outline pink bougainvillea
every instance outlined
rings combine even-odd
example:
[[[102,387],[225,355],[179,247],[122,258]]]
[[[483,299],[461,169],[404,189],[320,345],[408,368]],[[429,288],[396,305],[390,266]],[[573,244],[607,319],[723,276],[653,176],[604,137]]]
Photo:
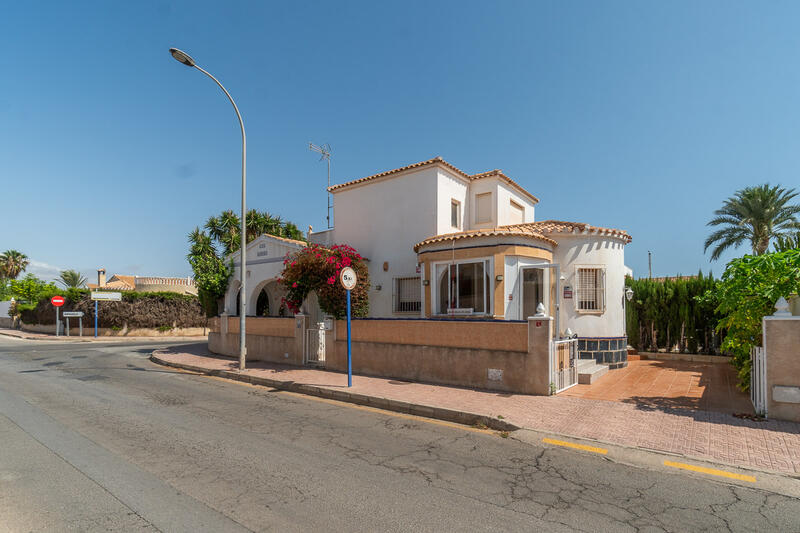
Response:
[[[294,313],[298,312],[304,299],[314,290],[317,294],[322,311],[341,319],[346,314],[346,292],[339,282],[339,275],[342,268],[349,266],[355,270],[358,277],[358,285],[351,292],[352,316],[362,317],[368,314],[369,273],[364,259],[352,247],[345,245],[337,245],[327,248],[316,244],[312,244],[307,247],[286,258],[284,270],[279,281],[286,289],[288,294],[284,301],[287,308]]]

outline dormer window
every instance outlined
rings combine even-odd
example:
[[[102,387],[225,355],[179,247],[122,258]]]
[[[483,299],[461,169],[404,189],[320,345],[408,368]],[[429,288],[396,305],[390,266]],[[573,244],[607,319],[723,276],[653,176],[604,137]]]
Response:
[[[461,203],[454,199],[451,202],[451,225],[453,228],[460,229],[461,227]]]
[[[475,224],[492,223],[492,195],[491,191],[486,193],[478,194],[475,197]]]

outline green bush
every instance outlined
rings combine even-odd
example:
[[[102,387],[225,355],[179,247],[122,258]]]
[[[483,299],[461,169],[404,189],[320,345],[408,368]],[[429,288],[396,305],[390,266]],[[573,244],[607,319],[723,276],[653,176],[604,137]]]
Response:
[[[702,299],[706,293],[712,292],[718,283],[711,274],[705,275],[701,272],[696,277],[655,280],[644,278],[637,280],[627,279],[625,284],[634,291],[633,300],[626,305],[627,333],[630,344],[639,350],[656,351],[660,349],[672,350],[676,345],[680,352],[715,354],[719,352],[719,337],[715,331],[722,316],[716,310],[716,303]]]
[[[125,292],[120,302],[99,301],[99,326],[120,330],[127,325],[128,329],[137,328],[158,328],[168,324],[174,324],[170,327],[204,327],[208,322],[197,296],[165,292]],[[20,316],[23,322],[30,324],[55,324],[55,309],[50,303],[48,295],[39,299],[37,304],[20,305]],[[95,302],[90,299],[90,291],[81,288],[62,292],[66,301],[61,311],[83,311],[84,324],[93,323]]]

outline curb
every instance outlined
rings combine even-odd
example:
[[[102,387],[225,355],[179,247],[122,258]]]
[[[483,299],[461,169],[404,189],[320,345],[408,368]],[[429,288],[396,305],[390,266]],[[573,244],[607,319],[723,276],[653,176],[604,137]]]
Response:
[[[190,342],[195,341],[199,342],[207,340],[207,337],[202,336],[190,337],[136,337],[114,336],[98,336],[96,339],[92,336],[69,336],[64,335],[60,336],[30,336],[13,334],[6,331],[0,331],[0,336],[24,340],[37,341],[78,342],[83,342],[87,343],[96,342],[146,342],[153,341],[176,342]]]
[[[484,415],[421,404],[410,403],[402,401],[331,389],[321,386],[303,384],[292,381],[283,381],[244,374],[234,371],[211,369],[193,365],[173,362],[159,357],[156,350],[150,355],[150,360],[161,365],[195,372],[199,374],[219,377],[282,390],[350,403],[396,412],[437,419],[471,426],[476,425],[483,425],[491,429],[499,431],[515,431],[522,428],[507,422]]]

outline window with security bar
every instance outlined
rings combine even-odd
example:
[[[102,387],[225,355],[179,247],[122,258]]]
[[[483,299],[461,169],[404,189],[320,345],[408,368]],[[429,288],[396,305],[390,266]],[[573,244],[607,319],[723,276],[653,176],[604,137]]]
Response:
[[[605,308],[605,269],[602,267],[577,267],[576,275],[577,279],[576,296],[577,311],[590,312],[603,312]]]
[[[405,278],[395,278],[394,303],[394,313],[419,313],[421,310],[421,286],[419,277],[407,277]]]

